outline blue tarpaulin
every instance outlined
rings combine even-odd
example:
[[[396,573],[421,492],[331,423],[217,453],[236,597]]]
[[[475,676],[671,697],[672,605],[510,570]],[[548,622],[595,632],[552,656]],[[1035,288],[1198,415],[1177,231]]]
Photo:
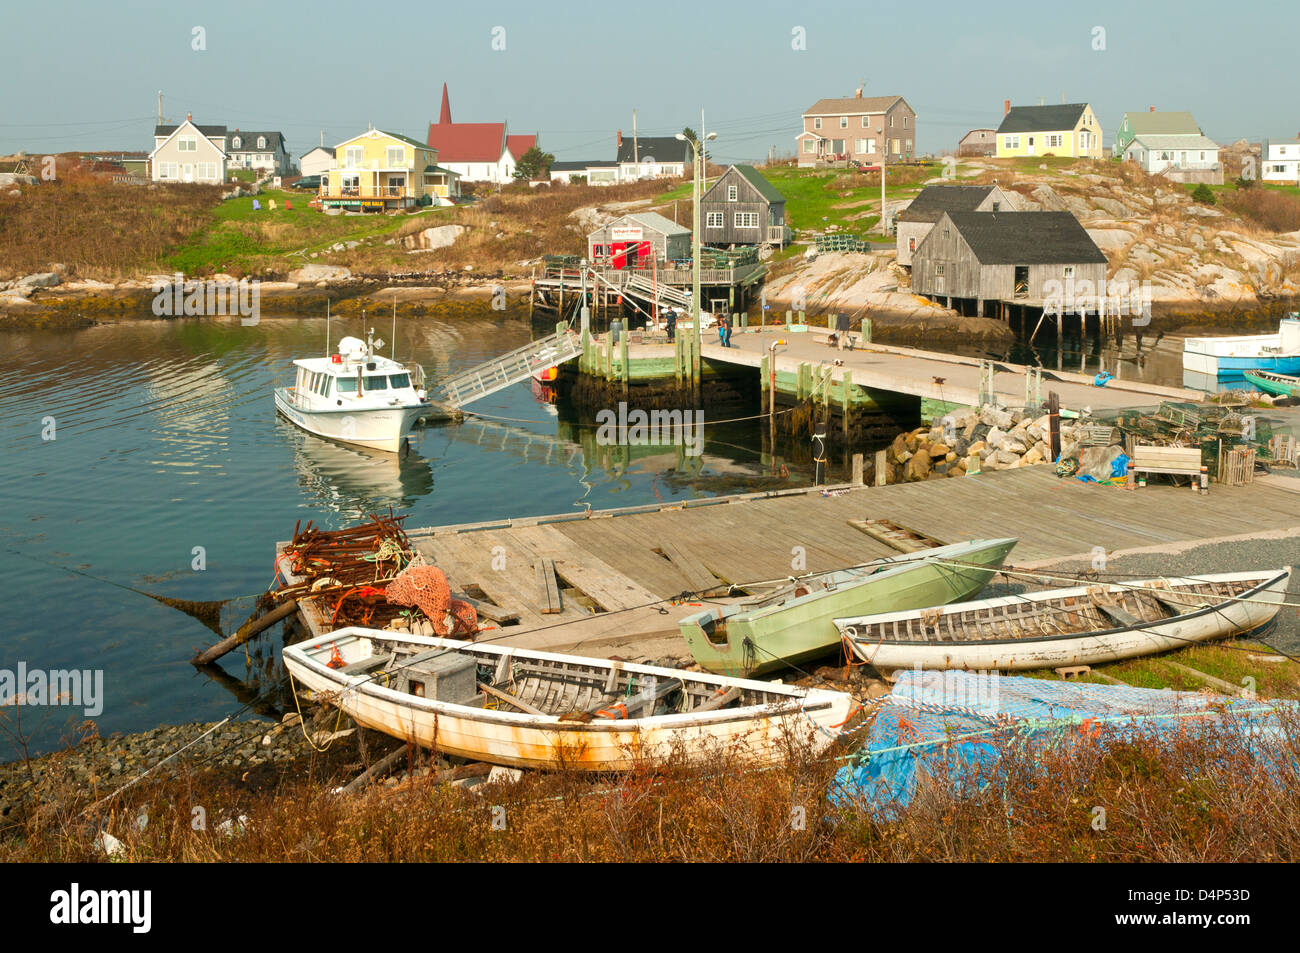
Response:
[[[1196,726],[1213,729],[1230,725],[1256,754],[1265,746],[1276,752],[1287,736],[1278,712],[1300,713],[1299,702],[1216,698],[1199,693],[1068,682],[971,672],[903,671],[891,694],[882,701],[862,746],[850,764],[837,772],[830,796],[833,803],[864,805],[877,820],[888,820],[912,801],[920,771],[945,779],[962,795],[986,783],[1004,752],[1016,745],[1047,747],[1087,736],[1112,739],[1157,735]]]

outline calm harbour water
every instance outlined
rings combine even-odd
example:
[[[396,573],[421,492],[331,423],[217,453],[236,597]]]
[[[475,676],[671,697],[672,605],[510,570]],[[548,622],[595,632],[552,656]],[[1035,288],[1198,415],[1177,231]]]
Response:
[[[736,491],[775,482],[760,461],[757,423],[709,428],[702,454],[681,471],[673,448],[641,449],[626,466],[536,398],[526,382],[475,403],[473,410],[511,420],[477,420],[418,429],[405,456],[355,450],[309,436],[274,412],[270,388],[287,377],[291,359],[322,352],[326,331],[323,318],[266,318],[251,328],[226,320],[129,321],[80,330],[0,333],[6,360],[0,374],[0,473],[5,489],[0,521],[0,583],[7,594],[0,669],[103,669],[104,709],[96,719],[101,733],[142,730],[163,723],[218,719],[239,706],[228,689],[188,665],[194,650],[217,640],[214,632],[192,617],[122,586],[179,599],[212,600],[255,595],[270,584],[275,541],[289,538],[297,520],[337,528],[391,506],[412,527],[637,504]],[[532,336],[526,319],[411,320],[398,328],[397,357],[423,362],[433,380],[525,343]],[[59,707],[20,712],[39,749],[54,747],[81,710]],[[222,628],[231,632],[250,612],[251,597],[227,605]],[[223,668],[242,682],[247,674],[244,652],[228,655]],[[330,337],[361,333],[361,322],[334,320]],[[804,469],[792,466],[783,483],[811,482]],[[8,737],[0,737],[0,761],[16,755]],[[379,337],[391,337],[390,321],[374,321]],[[51,417],[55,440],[41,439]]]
[[[0,519],[0,579],[6,598],[0,669],[103,669],[105,706],[96,720],[101,733],[142,730],[163,723],[219,719],[239,706],[229,688],[188,665],[194,650],[216,640],[214,632],[192,617],[122,586],[183,600],[234,600],[223,611],[222,629],[237,627],[271,579],[274,542],[289,537],[297,520],[335,529],[390,506],[412,527],[647,503],[812,481],[806,466],[792,465],[777,478],[761,459],[758,422],[709,427],[703,453],[684,470],[672,448],[642,451],[626,465],[582,437],[583,430],[536,398],[529,384],[519,384],[475,404],[473,410],[506,420],[473,420],[418,430],[405,456],[349,449],[305,434],[275,415],[271,386],[287,377],[291,359],[323,352],[326,331],[324,319],[283,316],[249,327],[221,319],[133,320],[78,331],[0,332],[6,359],[0,376],[0,473],[5,489]],[[498,316],[447,322],[429,317],[398,326],[397,358],[422,362],[433,380],[523,344],[532,336],[526,319]],[[1152,345],[1127,376],[1179,384],[1181,340],[1164,339]],[[36,751],[56,747],[80,711],[60,707],[22,712]],[[1099,357],[1066,344],[1061,366],[1097,370]],[[222,662],[226,673],[257,688],[240,650]],[[330,336],[364,335],[360,321],[334,321]],[[252,671],[270,667],[272,649],[262,641]],[[0,761],[15,755],[9,738],[0,736]],[[379,336],[391,336],[390,322],[374,321]],[[41,437],[51,417],[55,439]],[[1042,362],[1055,367],[1055,351]]]

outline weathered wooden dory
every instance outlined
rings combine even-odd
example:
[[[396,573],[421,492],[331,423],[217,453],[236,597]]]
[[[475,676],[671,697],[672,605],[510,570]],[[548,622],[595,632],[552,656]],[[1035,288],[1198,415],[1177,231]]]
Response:
[[[854,655],[882,670],[908,669],[1016,670],[1099,663],[1152,654],[1248,631],[1269,622],[1279,610],[1292,572],[1290,567],[1262,572],[1238,572],[1178,578],[1139,579],[1107,585],[1081,586],[948,605],[921,610],[836,619],[835,624]]]
[[[848,694],[627,663],[354,627],[348,627],[284,649],[284,661],[295,683],[313,690],[363,726],[448,754],[509,766],[615,772],[678,754],[695,760],[711,753],[728,753],[758,765],[779,762],[794,745],[820,750],[834,738],[833,728],[848,719],[853,701]]]
[[[832,619],[865,611],[902,610],[966,599],[978,592],[998,569],[1017,542],[1015,538],[972,541],[916,551],[848,569],[811,574],[791,581],[775,592],[712,608],[679,620],[679,628],[697,662],[708,671],[738,677],[771,671],[836,651],[841,640]]]

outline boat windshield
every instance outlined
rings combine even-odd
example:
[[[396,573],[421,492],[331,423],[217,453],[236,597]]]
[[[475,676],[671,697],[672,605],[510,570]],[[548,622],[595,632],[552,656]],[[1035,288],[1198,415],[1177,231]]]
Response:
[[[410,386],[409,374],[399,374],[391,375],[390,379],[390,386],[394,389],[406,388]]]
[[[383,375],[367,375],[364,380],[364,386],[366,390],[371,391],[383,390],[387,389],[387,377]]]
[[[357,389],[357,379],[355,376],[341,377],[337,378],[337,389],[340,394],[355,394]]]

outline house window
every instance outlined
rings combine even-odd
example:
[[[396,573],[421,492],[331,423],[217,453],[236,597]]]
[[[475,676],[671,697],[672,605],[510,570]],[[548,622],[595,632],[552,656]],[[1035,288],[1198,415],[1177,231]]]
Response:
[[[738,200],[738,187],[735,185],[729,185],[727,192],[727,200],[730,202],[734,202]]]
[[[258,150],[265,150],[266,146],[266,141],[265,137],[259,137],[257,141],[257,146]]]
[[[818,130],[822,128],[822,121],[820,117],[814,117],[814,129],[818,129]]]
[[[855,153],[859,154],[863,154],[867,153],[867,139],[857,139],[855,145]]]
[[[706,227],[712,229],[716,228],[719,229],[724,227],[724,213],[720,212],[708,212],[706,218]]]
[[[815,140],[809,139],[804,141],[804,153],[810,153],[814,152],[815,148]]]
[[[181,152],[193,152],[197,151],[197,141],[195,137],[179,137],[177,140],[177,150]]]
[[[241,147],[241,138],[237,136],[232,139],[232,148],[237,149]]]
[[[400,167],[405,167],[406,163],[406,157],[405,148],[401,146],[389,146],[387,149],[387,166],[391,168]]]
[[[1073,278],[1075,274],[1075,270],[1074,266],[1064,266],[1063,271],[1063,276],[1068,279]]]
[[[1045,146],[1048,148],[1060,148],[1063,144],[1063,135],[1059,134],[1049,134],[1044,137],[1045,141]]]
[[[910,153],[912,149],[912,140],[908,139],[909,140],[905,140],[905,151]]]
[[[869,117],[863,116],[861,119],[861,127],[865,129],[865,128],[869,128]]]
[[[909,122],[909,117],[905,116],[903,118],[903,126],[905,129],[908,128]]]
[[[834,140],[831,140],[832,146],[832,152],[838,155],[845,151],[845,140],[841,139]]]
[[[739,228],[757,228],[759,224],[758,221],[758,214],[755,212],[737,212],[734,216],[734,227]]]
[[[350,146],[346,148],[345,157],[345,166],[349,168],[359,168],[363,163],[364,151],[364,147],[360,146]]]
[[[839,124],[840,128],[848,128],[848,117],[840,117]]]
[[[876,150],[876,141],[873,137],[866,140],[867,144],[867,147],[864,151],[868,153],[874,153]]]
[[[1000,202],[996,201],[992,203],[992,211],[996,213],[1000,210]]]
[[[1016,150],[1020,148],[1020,137],[1017,135],[1008,135],[1004,137],[1004,148],[1011,150]]]
[[[950,228],[946,226],[944,230],[944,238],[946,239],[950,238]]]
[[[945,265],[941,262],[936,262],[934,268],[935,266],[935,273],[936,277],[941,277],[944,275]]]

